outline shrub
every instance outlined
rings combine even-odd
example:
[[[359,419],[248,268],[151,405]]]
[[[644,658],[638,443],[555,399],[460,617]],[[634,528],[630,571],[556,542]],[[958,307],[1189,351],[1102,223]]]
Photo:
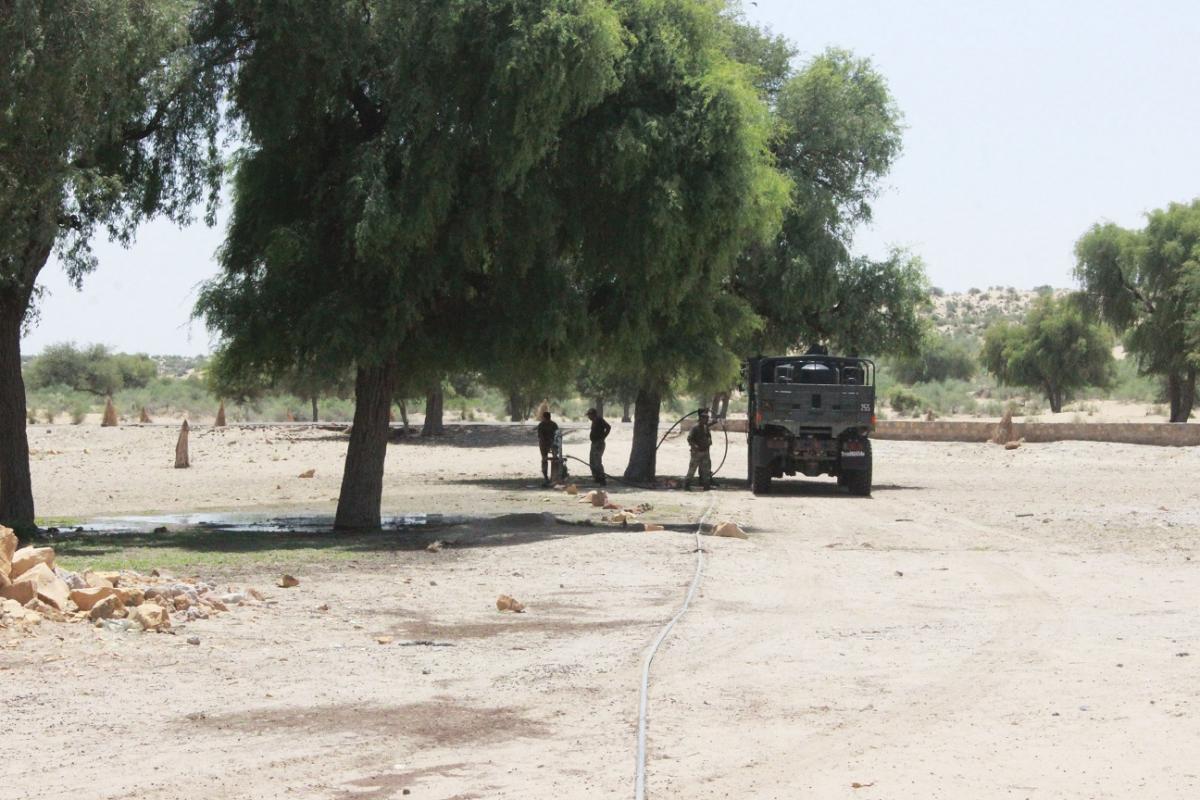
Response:
[[[908,390],[901,388],[897,388],[891,392],[889,399],[889,403],[892,409],[898,413],[912,415],[918,413],[923,403],[922,399],[916,394]]]
[[[922,342],[920,352],[915,356],[896,358],[893,365],[896,377],[900,382],[910,384],[950,380],[968,380],[973,377],[977,369],[977,363],[970,347],[964,342],[939,334],[935,334],[928,337]]]

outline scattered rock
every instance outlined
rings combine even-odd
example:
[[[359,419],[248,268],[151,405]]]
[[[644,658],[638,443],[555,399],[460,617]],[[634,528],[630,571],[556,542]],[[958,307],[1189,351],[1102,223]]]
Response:
[[[376,638],[376,642],[381,645],[387,645],[393,642],[393,636],[380,636]]]
[[[23,607],[24,605],[37,597],[37,585],[29,581],[23,581],[18,583],[14,583],[0,588],[0,597],[15,601]]]
[[[70,590],[66,583],[59,579],[45,562],[39,562],[15,579],[13,585],[9,590],[14,589],[23,583],[32,583],[35,587],[35,596],[60,611],[66,610],[69,599]],[[51,549],[51,560],[54,553]]]
[[[899,570],[896,570],[894,574],[898,577],[902,577],[904,576],[904,572]]]
[[[302,479],[310,479],[315,477],[316,469],[308,469],[297,476]]]
[[[444,542],[439,540],[435,540],[427,545],[425,549],[429,552],[439,552],[444,546]]]
[[[589,503],[595,507],[604,507],[608,502],[608,496],[606,492],[601,490],[592,490],[585,494],[579,501]]]
[[[187,644],[195,646],[199,646],[201,639],[197,636],[194,635],[187,638]]]
[[[88,614],[88,619],[93,622],[103,619],[109,619],[120,616],[119,612],[125,611],[120,599],[115,593],[103,597],[92,606]]]
[[[27,612],[35,613],[46,619],[56,622],[66,622],[67,616],[58,609],[51,605],[43,601],[39,598],[35,598],[25,605]]]
[[[186,594],[181,594],[174,597],[172,602],[173,606],[176,611],[186,611],[192,604],[189,598]]]
[[[18,541],[16,535],[10,528],[0,525],[0,576],[7,578],[11,578],[14,556],[17,549]]]
[[[748,535],[734,522],[727,521],[718,524],[713,529],[712,533],[714,536],[731,538],[748,539]]]
[[[648,532],[660,532],[665,530],[664,526],[660,524],[652,523],[643,523],[643,531]]]
[[[247,597],[244,593],[236,592],[222,595],[219,599],[220,602],[226,605],[239,605],[243,604],[247,601]]]
[[[53,573],[55,553],[52,547],[26,547],[15,551],[12,558],[9,576],[14,582],[22,575],[39,564],[43,564]]]
[[[279,584],[278,584],[280,588],[292,588],[299,585],[299,580],[291,575],[285,574],[281,576]]]
[[[142,604],[145,599],[144,590],[135,587],[127,588],[122,587],[116,590],[118,595],[126,606],[137,606]]]
[[[577,484],[570,484],[566,486],[565,490],[568,495],[578,495],[579,490]]]
[[[254,588],[247,588],[244,593],[259,602],[265,602],[266,596],[258,590]]]
[[[1014,450],[1018,449],[1021,445],[1021,441],[1010,441],[1004,444],[1004,448],[1007,450]]]
[[[154,603],[147,602],[135,608],[130,619],[146,631],[164,631],[171,627],[170,617],[166,609]]]
[[[512,611],[518,613],[525,611],[525,605],[510,596],[502,594],[497,599],[496,603],[498,611]]]
[[[69,597],[81,611],[90,611],[94,606],[107,597],[118,594],[116,590],[110,587],[99,587],[97,588],[87,588],[74,590],[70,592]]]
[[[56,566],[54,569],[55,574],[68,585],[71,590],[75,590],[87,588],[87,584],[83,577],[77,573],[62,569]]]

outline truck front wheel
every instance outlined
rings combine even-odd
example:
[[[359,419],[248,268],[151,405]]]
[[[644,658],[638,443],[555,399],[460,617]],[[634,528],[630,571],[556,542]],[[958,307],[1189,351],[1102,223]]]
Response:
[[[771,472],[769,467],[754,467],[752,477],[752,490],[753,494],[758,495],[768,494],[770,490],[771,476]]]
[[[870,441],[864,439],[863,444],[864,455],[863,459],[864,463],[860,469],[850,470],[844,473],[849,493],[856,496],[870,496],[872,492],[872,457]]]

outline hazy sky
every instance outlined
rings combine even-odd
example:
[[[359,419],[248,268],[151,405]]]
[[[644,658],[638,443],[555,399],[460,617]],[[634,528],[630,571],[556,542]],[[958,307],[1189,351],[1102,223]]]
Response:
[[[1136,226],[1146,210],[1200,196],[1200,69],[1195,61],[1200,34],[1200,4],[1192,0],[963,1],[759,0],[746,6],[750,17],[797,42],[804,58],[834,45],[871,58],[886,77],[906,120],[905,149],[875,206],[875,223],[858,237],[859,250],[876,255],[896,244],[923,256],[933,283],[954,291],[991,285],[1071,285],[1072,243],[1094,222],[1103,219]],[[189,320],[197,284],[212,275],[221,232],[198,225],[182,231],[165,224],[150,224],[130,251],[98,241],[99,271],[87,277],[83,294],[68,286],[56,264],[48,266],[41,279],[48,292],[41,306],[41,319],[23,344],[28,354],[56,341],[105,342],[121,350],[184,354],[208,352],[210,336],[201,324]]]

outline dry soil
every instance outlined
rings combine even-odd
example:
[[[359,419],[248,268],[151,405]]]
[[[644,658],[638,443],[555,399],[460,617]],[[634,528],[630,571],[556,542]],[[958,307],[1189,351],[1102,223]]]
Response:
[[[711,519],[738,521],[750,532],[749,541],[703,537],[706,567],[699,597],[657,659],[651,687],[649,793],[654,798],[1188,798],[1200,797],[1200,626],[1196,488],[1200,451],[1086,443],[1031,444],[1012,452],[988,445],[878,442],[873,499],[849,498],[822,480],[791,481],[767,497],[752,497],[744,488],[744,444],[733,439],[723,487],[709,494],[614,489],[622,503],[652,503],[647,519],[678,526],[661,533],[559,524],[553,516],[599,520],[572,497],[539,488],[532,428],[456,428],[440,443],[408,442],[390,447],[384,507],[390,513],[437,512],[470,516],[473,522],[431,534],[398,533],[348,564],[289,564],[301,586],[270,590],[272,603],[188,625],[179,635],[109,635],[83,625],[42,625],[40,635],[0,648],[0,701],[5,709],[0,798],[38,798],[516,798],[632,797],[639,664],[642,650],[681,600],[696,562],[689,526],[711,507]],[[194,469],[173,470],[174,428],[31,428],[39,512],[71,522],[105,515],[176,514],[205,510],[332,514],[346,440],[331,432],[298,428],[200,429],[193,433]],[[687,456],[677,438],[663,446],[662,472],[681,473]],[[629,426],[615,425],[608,461],[616,469],[628,454]],[[277,572],[206,576],[230,584],[268,586]],[[500,614],[493,603],[504,592],[528,604],[525,614]],[[568,448],[583,457],[587,438],[581,430],[568,437]],[[414,547],[433,535],[450,543],[438,553]]]

